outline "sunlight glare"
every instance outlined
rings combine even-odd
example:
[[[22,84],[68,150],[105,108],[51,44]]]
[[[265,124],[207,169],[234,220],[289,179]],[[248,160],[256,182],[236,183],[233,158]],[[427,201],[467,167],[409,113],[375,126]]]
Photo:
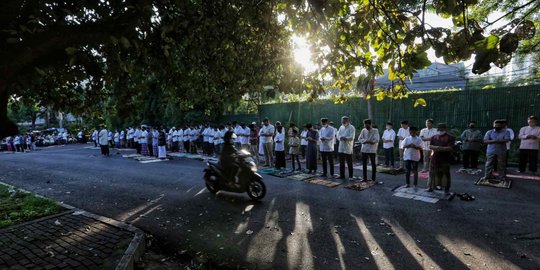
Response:
[[[307,40],[303,37],[301,37],[294,35],[292,38],[293,43],[293,47],[294,59],[297,63],[301,65],[306,73],[310,73],[316,70],[317,66],[312,62],[312,56],[311,52],[310,47]]]

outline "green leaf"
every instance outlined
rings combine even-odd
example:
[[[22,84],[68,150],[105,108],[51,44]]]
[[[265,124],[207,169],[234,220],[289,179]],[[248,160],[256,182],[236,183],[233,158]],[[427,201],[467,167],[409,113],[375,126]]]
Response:
[[[388,78],[390,81],[394,81],[397,78],[395,73],[393,69],[393,63],[392,61],[390,65],[389,63],[388,70]]]
[[[487,90],[496,88],[496,86],[494,85],[486,85],[482,87],[482,90]]]
[[[385,92],[379,92],[376,96],[376,100],[379,101],[380,101],[384,100],[385,96]]]
[[[120,42],[125,49],[129,49],[131,46],[131,45],[129,41],[126,37],[122,36],[120,39]]]
[[[43,76],[47,75],[46,74],[45,71],[44,71],[41,69],[37,67],[35,67],[36,72],[40,75]]]
[[[77,53],[78,51],[78,49],[73,47],[68,47],[66,48],[65,49],[66,53],[69,55],[73,55]]]
[[[346,36],[345,35],[341,35],[340,38],[343,42],[344,41],[346,40]]]
[[[414,107],[421,106],[426,107],[427,105],[427,104],[426,100],[422,98],[418,98],[417,100],[416,98],[414,105],[413,105]]]

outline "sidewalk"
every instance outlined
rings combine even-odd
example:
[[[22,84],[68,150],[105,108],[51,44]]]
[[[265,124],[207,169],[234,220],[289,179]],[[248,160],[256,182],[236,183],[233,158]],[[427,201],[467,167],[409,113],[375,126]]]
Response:
[[[141,254],[144,247],[144,233],[135,227],[89,213],[73,209],[60,214],[46,217],[17,225],[0,230],[0,269],[133,269],[134,260]]]

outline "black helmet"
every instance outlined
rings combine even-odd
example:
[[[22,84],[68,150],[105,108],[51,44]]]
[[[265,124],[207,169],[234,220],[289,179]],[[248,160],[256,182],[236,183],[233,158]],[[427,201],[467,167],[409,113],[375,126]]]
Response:
[[[226,132],[224,136],[224,143],[227,144],[232,145],[234,144],[234,140],[233,140],[236,136],[233,131],[230,131],[230,130]]]

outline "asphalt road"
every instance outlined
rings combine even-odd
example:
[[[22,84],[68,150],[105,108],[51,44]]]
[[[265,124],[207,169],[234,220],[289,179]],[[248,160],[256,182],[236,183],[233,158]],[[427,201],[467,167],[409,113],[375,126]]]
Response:
[[[221,193],[214,195],[206,191],[202,177],[203,161],[183,159],[144,164],[116,155],[109,158],[100,157],[99,150],[84,149],[80,144],[48,148],[36,152],[21,154],[0,154],[0,181],[8,183],[101,215],[128,222],[154,235],[156,243],[172,252],[186,253],[208,259],[213,265],[223,264],[232,268],[269,269],[540,269],[540,181],[526,180],[515,180],[511,189],[503,189],[474,186],[475,176],[454,175],[452,191],[467,192],[477,197],[472,203],[457,199],[431,204],[392,196],[391,189],[404,182],[404,176],[377,175],[385,183],[360,192],[346,189],[341,186],[333,188],[269,176],[264,177],[269,192],[262,202],[254,203],[244,194]],[[425,186],[425,181],[420,180],[420,185]]]

